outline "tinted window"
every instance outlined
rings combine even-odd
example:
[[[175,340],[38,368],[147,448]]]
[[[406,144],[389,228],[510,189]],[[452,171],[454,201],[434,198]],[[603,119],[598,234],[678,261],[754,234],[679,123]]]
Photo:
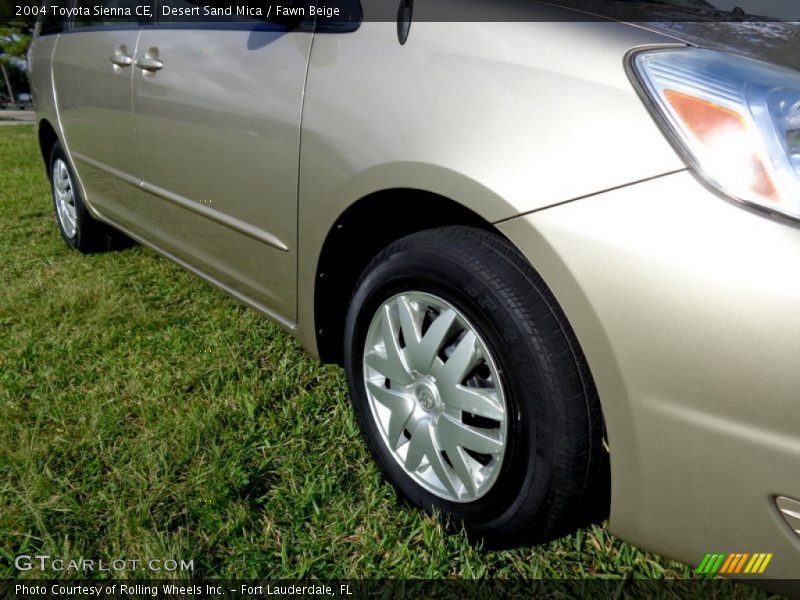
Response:
[[[65,18],[55,11],[53,5],[56,4],[55,0],[48,0],[42,4],[44,10],[39,15],[37,19],[37,31],[38,35],[45,35],[59,33],[64,30]]]

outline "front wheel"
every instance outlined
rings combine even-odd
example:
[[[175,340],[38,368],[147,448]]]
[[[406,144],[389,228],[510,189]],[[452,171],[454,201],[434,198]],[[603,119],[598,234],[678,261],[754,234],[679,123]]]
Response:
[[[392,244],[371,261],[357,285],[346,323],[345,366],[357,418],[377,463],[402,498],[425,510],[439,512],[455,527],[463,526],[471,537],[495,548],[551,539],[585,522],[587,503],[593,514],[602,513],[609,500],[600,483],[608,474],[600,410],[590,373],[569,325],[545,283],[509,242],[493,233],[466,227],[447,227],[417,233]]]

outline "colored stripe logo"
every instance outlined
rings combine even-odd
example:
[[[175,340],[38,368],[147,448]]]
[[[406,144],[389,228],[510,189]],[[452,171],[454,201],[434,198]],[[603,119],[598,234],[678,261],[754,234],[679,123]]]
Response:
[[[754,553],[756,554],[742,553],[725,554],[723,553],[715,553],[713,554],[707,554],[697,569],[697,573],[706,574],[763,574],[774,555],[765,553]]]

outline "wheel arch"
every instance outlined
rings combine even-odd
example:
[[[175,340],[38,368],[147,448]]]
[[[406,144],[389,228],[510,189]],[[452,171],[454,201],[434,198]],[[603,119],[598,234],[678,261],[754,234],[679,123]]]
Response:
[[[38,126],[38,138],[40,150],[47,174],[50,175],[50,155],[53,147],[59,140],[58,136],[54,128],[47,119],[40,119]]]
[[[369,194],[349,206],[332,225],[324,241],[317,265],[314,293],[314,311],[317,351],[323,362],[341,364],[344,323],[348,305],[358,278],[371,259],[384,248],[401,237],[424,230],[447,225],[468,225],[502,235],[491,223],[475,212],[448,197],[427,191],[409,188],[392,188]],[[380,222],[382,227],[374,227],[374,222]]]

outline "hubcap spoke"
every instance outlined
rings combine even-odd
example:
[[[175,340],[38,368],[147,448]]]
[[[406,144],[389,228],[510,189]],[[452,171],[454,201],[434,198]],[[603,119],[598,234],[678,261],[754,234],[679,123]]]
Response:
[[[445,415],[440,421],[438,428],[440,440],[445,448],[461,447],[482,454],[496,454],[502,451],[504,446],[502,441],[479,429],[464,424]]]
[[[440,481],[444,486],[447,492],[452,496],[458,497],[458,493],[456,490],[455,474],[450,466],[446,462],[442,453],[442,449],[436,444],[434,431],[431,431],[431,450],[428,456],[431,467]]]
[[[412,378],[399,342],[399,332],[390,307],[385,305],[380,316],[383,352],[378,349],[374,349],[366,355],[366,364],[391,381],[404,385],[412,384]]]
[[[53,171],[52,175],[57,217],[67,237],[71,238],[75,235],[77,228],[77,216],[75,204],[74,190],[69,172],[65,162],[61,159],[57,159],[53,167]]]
[[[372,382],[368,382],[368,386],[374,398],[390,411],[391,415],[388,424],[387,432],[389,443],[393,449],[397,447],[401,436],[409,421],[414,411],[414,402],[406,395],[398,393]]]
[[[488,493],[498,477],[504,456],[507,432],[506,401],[495,362],[476,329],[457,309],[445,301],[429,293],[408,292],[389,299],[376,312],[367,334],[364,356],[364,377],[372,414],[378,425],[385,444],[396,461],[414,481],[436,495],[454,502],[473,502]]]
[[[453,445],[444,447],[453,466],[453,469],[469,496],[475,496],[477,492],[476,481],[475,483],[476,475],[470,465],[470,460],[466,457],[463,449]]]
[[[467,331],[453,352],[447,360],[441,370],[440,377],[447,386],[454,386],[460,384],[467,375],[470,370],[477,364],[477,336],[471,331]]]
[[[440,314],[432,323],[422,338],[416,337],[410,341],[406,336],[406,351],[411,367],[421,373],[431,372],[434,361],[444,345],[453,332],[456,325],[456,312],[448,308]]]
[[[503,421],[505,412],[502,403],[496,396],[496,392],[490,389],[472,388],[458,384],[441,389],[443,400],[447,406],[479,416],[498,421]]]
[[[450,472],[450,468],[446,463],[442,455],[436,439],[436,431],[428,422],[422,421],[417,425],[412,434],[405,463],[407,469],[413,471],[419,469],[423,459],[427,459],[428,466],[435,474],[439,481],[451,495],[456,496],[457,494],[453,477]]]
[[[420,421],[411,433],[411,437],[407,445],[407,454],[404,462],[407,470],[412,471],[416,471],[420,466],[422,461],[430,450],[430,427],[428,421]]]

